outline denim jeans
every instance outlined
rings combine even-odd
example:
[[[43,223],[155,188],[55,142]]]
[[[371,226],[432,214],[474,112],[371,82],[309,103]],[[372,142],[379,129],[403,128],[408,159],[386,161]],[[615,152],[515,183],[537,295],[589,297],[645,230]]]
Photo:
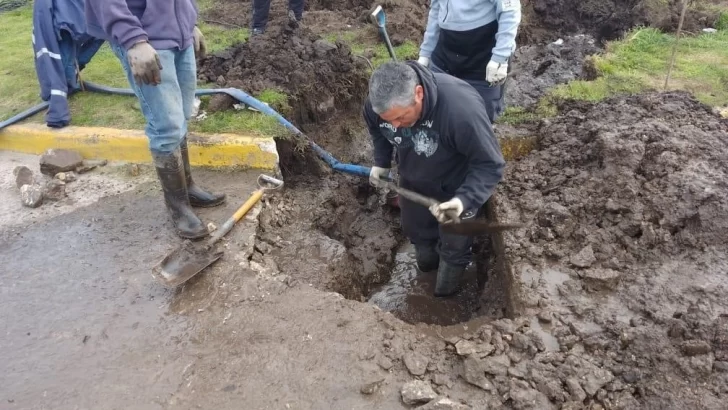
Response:
[[[184,50],[171,49],[165,50],[157,50],[162,67],[161,74],[161,83],[155,86],[143,84],[139,87],[133,79],[125,48],[115,44],[111,47],[119,59],[125,71],[130,85],[139,100],[142,112],[146,120],[145,132],[149,140],[150,150],[155,153],[169,153],[176,150],[187,132],[187,122],[190,118],[192,113],[196,88],[196,64],[194,50],[192,46]]]
[[[463,79],[467,82],[475,89],[484,101],[488,117],[489,117],[492,125],[496,120],[502,114],[505,109],[505,84],[495,86],[491,86],[485,79],[481,80]],[[438,73],[445,73],[443,70],[431,63],[431,71]]]

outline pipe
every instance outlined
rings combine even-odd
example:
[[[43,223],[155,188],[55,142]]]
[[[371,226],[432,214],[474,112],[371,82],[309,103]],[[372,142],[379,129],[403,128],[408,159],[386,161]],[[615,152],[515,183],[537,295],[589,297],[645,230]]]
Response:
[[[234,98],[240,102],[257,110],[266,115],[273,117],[290,131],[306,140],[319,158],[328,164],[334,170],[348,174],[357,176],[368,177],[370,173],[370,168],[365,166],[343,163],[334,158],[332,154],[325,150],[310,139],[301,131],[272,108],[239,89],[231,88],[225,88],[221,89],[196,89],[195,96],[202,96],[218,94],[226,94]],[[82,89],[98,93],[131,96],[135,95],[131,89],[117,88],[96,84],[84,81]],[[5,127],[25,119],[42,111],[50,105],[47,101],[14,116],[6,121],[0,122],[0,130]]]

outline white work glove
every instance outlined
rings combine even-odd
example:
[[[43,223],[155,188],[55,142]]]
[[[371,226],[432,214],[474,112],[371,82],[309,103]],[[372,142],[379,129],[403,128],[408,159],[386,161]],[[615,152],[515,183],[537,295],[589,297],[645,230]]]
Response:
[[[460,199],[455,197],[448,201],[441,203],[438,205],[434,205],[429,208],[430,211],[433,215],[440,223],[457,222],[464,209],[464,205]]]
[[[417,62],[421,65],[429,68],[430,62],[430,58],[426,57],[420,56]]]
[[[505,81],[507,75],[508,63],[498,63],[491,60],[488,64],[486,68],[486,81],[492,84],[499,84]]]
[[[390,170],[389,168],[384,168],[373,166],[371,169],[369,177],[370,184],[376,187],[382,186],[383,179],[389,176]]]
[[[206,44],[205,39],[200,29],[195,25],[193,32],[193,37],[194,51],[197,59],[204,59],[206,55]]]

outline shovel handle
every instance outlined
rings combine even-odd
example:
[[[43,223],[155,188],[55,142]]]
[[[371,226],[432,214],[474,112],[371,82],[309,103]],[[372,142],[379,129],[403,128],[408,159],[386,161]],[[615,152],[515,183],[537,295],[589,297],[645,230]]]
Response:
[[[259,189],[254,192],[222,226],[211,235],[208,245],[212,245],[229,232],[238,221],[260,200],[263,195],[264,191],[263,189]]]

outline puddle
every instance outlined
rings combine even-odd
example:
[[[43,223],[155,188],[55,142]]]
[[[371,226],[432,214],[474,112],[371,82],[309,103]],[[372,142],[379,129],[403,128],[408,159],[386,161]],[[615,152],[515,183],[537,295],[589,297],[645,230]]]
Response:
[[[391,313],[400,319],[409,323],[423,323],[447,326],[471,320],[476,316],[480,304],[478,291],[475,264],[471,264],[466,270],[463,280],[463,288],[460,293],[453,297],[447,298],[437,298],[433,296],[436,278],[436,272],[420,273],[417,268],[413,245],[407,243],[401,247],[396,255],[395,265],[389,282],[377,288],[370,294],[368,301]]]

